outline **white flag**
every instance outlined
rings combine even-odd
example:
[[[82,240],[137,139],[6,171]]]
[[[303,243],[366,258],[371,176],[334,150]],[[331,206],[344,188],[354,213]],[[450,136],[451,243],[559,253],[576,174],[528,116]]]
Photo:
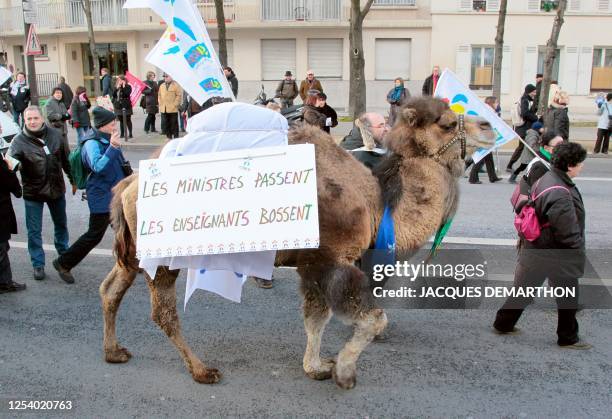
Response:
[[[479,116],[485,118],[491,125],[497,136],[494,146],[489,149],[478,149],[472,156],[475,164],[490,152],[509,142],[518,136],[495,112],[492,108],[483,102],[466,86],[462,83],[452,71],[445,69],[439,79],[434,95],[440,98],[449,104],[450,108],[456,113],[471,116]]]
[[[224,74],[203,21],[199,12],[190,0],[128,0],[124,8],[150,7],[168,24],[167,36],[159,42],[147,57],[147,61],[157,66],[173,77],[198,103],[202,104],[210,98],[216,96],[234,98],[231,88]]]
[[[0,67],[0,85],[4,83],[4,82],[12,77],[12,76],[11,72],[6,69],[5,67],[1,66]]]

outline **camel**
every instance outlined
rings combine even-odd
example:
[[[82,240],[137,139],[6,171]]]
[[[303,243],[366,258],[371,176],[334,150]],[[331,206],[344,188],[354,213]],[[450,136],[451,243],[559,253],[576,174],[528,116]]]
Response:
[[[456,116],[442,100],[429,98],[412,99],[401,111],[398,120],[386,138],[389,153],[373,173],[336,144],[330,136],[318,128],[303,126],[290,131],[289,144],[315,144],[319,215],[320,248],[283,251],[277,252],[276,265],[297,267],[303,299],[303,315],[307,341],[302,367],[308,377],[319,380],[332,378],[340,388],[349,389],[355,386],[357,361],[364,348],[386,327],[387,319],[383,310],[376,307],[367,276],[355,266],[363,251],[373,245],[385,205],[392,209],[395,225],[396,247],[399,251],[419,249],[426,242],[441,224],[456,212],[459,196],[457,179],[463,173],[465,152],[471,153],[478,147],[490,147],[495,139],[489,123],[481,119]],[[123,297],[139,271],[135,254],[138,183],[135,174],[116,185],[111,206],[111,219],[116,232],[114,250],[117,262],[100,287],[104,319],[104,356],[108,363],[126,363],[132,354],[118,344],[115,328],[116,315]],[[175,284],[179,271],[159,266],[154,279],[145,274],[151,297],[151,317],[173,342],[195,381],[210,384],[218,382],[222,375],[217,369],[206,366],[192,351],[182,336],[176,306]],[[333,314],[354,327],[354,334],[334,359],[320,358],[320,348],[323,331]]]

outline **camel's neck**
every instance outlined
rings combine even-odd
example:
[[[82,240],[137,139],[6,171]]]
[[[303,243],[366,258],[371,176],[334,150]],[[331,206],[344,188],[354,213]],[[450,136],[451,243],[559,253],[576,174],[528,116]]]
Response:
[[[457,181],[452,175],[449,169],[429,158],[416,157],[412,158],[403,158],[396,156],[390,156],[387,166],[377,171],[382,191],[383,202],[392,208],[395,225],[396,244],[399,250],[419,248],[434,234],[441,223],[453,216],[457,208],[459,195]],[[377,214],[377,223],[381,215]]]

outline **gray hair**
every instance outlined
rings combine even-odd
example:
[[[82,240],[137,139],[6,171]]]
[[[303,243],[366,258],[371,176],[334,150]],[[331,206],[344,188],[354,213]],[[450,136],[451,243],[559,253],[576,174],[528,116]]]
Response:
[[[40,107],[35,105],[30,105],[25,109],[23,113],[24,115],[28,112],[36,112],[43,116],[43,115],[42,111]]]

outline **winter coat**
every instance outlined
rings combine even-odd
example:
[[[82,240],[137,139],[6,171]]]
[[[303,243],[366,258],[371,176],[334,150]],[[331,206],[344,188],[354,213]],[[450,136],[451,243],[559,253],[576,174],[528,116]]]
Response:
[[[612,101],[604,102],[598,109],[598,114],[600,115],[597,126],[597,129],[608,130],[610,116],[612,116]]]
[[[526,266],[540,266],[549,271],[552,277],[560,277],[579,278],[584,274],[585,252],[585,209],[581,195],[571,178],[564,172],[553,167],[549,172],[543,175],[533,188],[535,194],[552,186],[561,186],[570,190],[555,189],[548,191],[535,201],[534,208],[542,229],[540,237],[534,241],[521,240],[521,246],[519,252],[519,264]]]
[[[535,150],[539,158],[534,157],[528,166],[523,177],[525,180],[528,187],[534,185],[536,181],[546,173],[548,172],[551,165],[550,160],[546,155],[542,153],[539,148]],[[527,194],[527,190],[522,190],[521,193]],[[548,166],[542,162],[544,161],[547,162]]]
[[[330,106],[326,103],[325,106],[321,108],[319,108],[319,111],[324,114],[327,118],[331,118],[331,126],[326,126],[322,129],[325,131],[330,134],[332,127],[336,127],[338,124],[338,119],[336,111]]]
[[[109,74],[105,74],[102,78],[100,82],[101,84],[102,96],[109,96],[111,95],[113,90],[112,85],[112,78]]]
[[[115,115],[119,117],[123,116],[123,109],[127,110],[126,111],[126,115],[132,115],[133,111],[130,96],[132,92],[131,86],[127,83],[123,87],[114,89],[111,96]]]
[[[22,195],[22,189],[18,179],[15,173],[9,169],[5,161],[0,158],[0,219],[2,219],[2,223],[0,223],[0,242],[4,242],[10,239],[11,234],[17,234],[17,220],[13,208],[11,198],[11,193],[19,199]]]
[[[553,132],[562,137],[565,141],[569,141],[569,135],[570,123],[568,115],[568,110],[567,106],[553,103],[543,117],[545,130]]]
[[[322,112],[321,113],[321,109],[311,105],[305,105],[303,113],[304,122],[311,125],[316,126],[323,130],[325,129],[327,116]]]
[[[161,113],[177,113],[182,102],[183,92],[180,86],[174,81],[169,84],[165,82],[160,85],[158,94],[158,98],[159,108]]]
[[[14,96],[12,92],[13,88],[18,82],[16,81],[10,84],[9,93],[10,97],[13,108],[16,112],[22,112],[29,106],[30,100],[30,89],[28,85],[24,84],[20,87]]]
[[[62,100],[66,108],[69,109],[71,106],[74,96],[72,89],[70,87],[67,83],[60,83],[57,87],[61,89],[63,95],[62,96]]]
[[[525,138],[525,142],[534,150],[538,150],[539,146],[540,134],[535,130],[529,129],[526,134]],[[535,157],[533,153],[526,147],[524,147],[522,152],[520,156],[519,164],[529,164],[534,157]]]
[[[112,188],[125,177],[122,165],[125,160],[120,149],[110,146],[110,134],[103,133],[94,128],[84,138],[79,141],[79,145],[82,145],[82,159],[84,164],[91,172],[87,180],[86,189],[89,209],[92,214],[110,213],[110,204],[112,196]]]
[[[387,96],[387,100],[390,105],[390,109],[388,122],[389,126],[393,126],[400,108],[407,103],[411,96],[407,88],[404,88],[401,94],[400,101],[394,101],[391,97],[395,89],[390,90]]]
[[[515,131],[521,138],[525,138],[527,130],[531,129],[532,124],[538,120],[538,117],[532,105],[532,98],[527,94],[523,94],[520,100],[521,110],[521,116],[524,122],[523,125],[516,127]]]
[[[148,86],[143,92],[143,96],[144,102],[140,102],[145,105],[144,107],[146,114],[156,114],[159,112],[158,99],[158,94],[159,88],[158,84],[154,81],[150,80],[143,81]]]
[[[360,130],[357,126],[354,126],[349,134],[339,144],[342,148],[350,152],[360,162],[370,169],[372,169],[382,161],[384,155],[375,151],[361,150],[353,151],[364,147],[364,145]]]
[[[298,95],[298,89],[296,81],[294,79],[288,80],[283,79],[279,83],[276,90],[276,96],[282,99],[291,100],[295,99]]]
[[[422,95],[425,96],[433,96],[434,90],[434,85],[433,74],[426,78],[423,84],[422,91]],[[438,82],[439,80],[439,75],[438,77]]]
[[[51,96],[47,102],[45,107],[46,111],[48,124],[59,131],[63,136],[67,136],[67,131],[66,122],[70,117],[65,106],[63,101],[59,101],[52,96]]]
[[[91,104],[85,95],[85,98],[88,100],[84,101],[77,97],[73,100],[70,108],[71,118],[72,119],[74,128],[86,128],[91,127],[91,123],[90,119],[89,110]]]
[[[300,83],[299,94],[303,102],[304,101],[305,102],[308,95],[308,91],[311,90],[316,90],[320,92],[321,93],[323,93],[322,85],[318,79],[314,78],[311,84],[308,80],[304,80]]]
[[[23,188],[23,195],[24,199],[35,201],[46,201],[58,199],[65,194],[65,184],[62,170],[68,177],[71,183],[73,183],[68,156],[70,150],[67,143],[56,129],[45,126],[38,138],[32,133],[25,129],[13,139],[9,147],[8,154],[14,158],[20,161],[19,169]],[[46,146],[49,155],[45,150]]]
[[[235,98],[239,97],[238,96],[238,80],[234,73],[231,73],[227,78],[227,79],[231,86],[231,89],[233,93]]]

